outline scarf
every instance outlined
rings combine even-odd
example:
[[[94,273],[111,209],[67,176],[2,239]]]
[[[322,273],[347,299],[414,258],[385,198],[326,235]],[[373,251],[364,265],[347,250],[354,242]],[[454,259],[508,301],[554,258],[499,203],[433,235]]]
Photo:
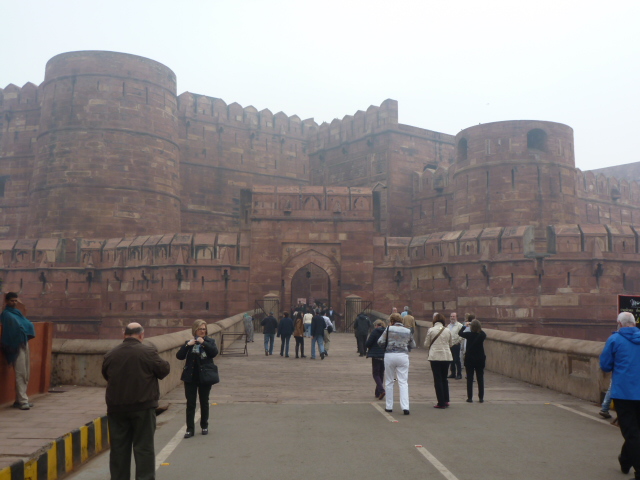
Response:
[[[10,307],[6,307],[0,317],[2,328],[2,334],[0,338],[0,345],[8,364],[13,364],[17,357],[21,346],[26,344],[30,339],[35,338],[35,329],[33,324],[23,315],[21,311],[16,308]]]

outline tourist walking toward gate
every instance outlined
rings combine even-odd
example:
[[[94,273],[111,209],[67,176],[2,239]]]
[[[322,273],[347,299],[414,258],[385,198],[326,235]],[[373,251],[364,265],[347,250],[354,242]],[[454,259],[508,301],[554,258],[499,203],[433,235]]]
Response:
[[[428,330],[424,345],[429,351],[428,356],[433,376],[437,402],[433,407],[443,409],[449,407],[449,392],[447,374],[449,365],[453,358],[451,353],[452,337],[451,333],[445,326],[446,319],[443,314],[437,313],[434,315],[433,326]]]
[[[324,331],[326,328],[326,324],[324,319],[322,315],[318,312],[312,317],[311,330],[312,339],[311,344],[311,359],[316,359],[315,350],[316,343],[318,344],[318,348],[321,360],[324,360],[326,353],[324,347]]]
[[[479,403],[484,402],[484,372],[486,357],[483,345],[486,338],[486,333],[482,330],[480,321],[475,319],[475,315],[471,314],[468,318],[468,322],[460,328],[458,334],[467,341],[464,363],[467,380],[467,402],[473,402],[473,386],[474,372],[477,379]],[[470,331],[464,331],[466,326],[470,326]]]
[[[199,397],[200,409],[200,424],[203,436],[208,434],[209,405],[209,396],[212,385],[217,382],[217,370],[212,359],[218,354],[218,348],[214,339],[207,336],[207,325],[204,320],[198,319],[192,325],[192,338],[182,346],[176,354],[176,358],[180,360],[186,360],[181,378],[184,383],[185,395],[187,401],[186,416],[186,431],[183,438],[189,438],[195,435],[195,426],[194,422],[197,398]]]
[[[277,336],[281,338],[281,343],[280,356],[289,357],[289,350],[290,338],[294,331],[294,325],[293,320],[289,317],[288,312],[284,312],[283,317],[278,325],[277,330]]]
[[[366,353],[366,349],[365,345],[367,338],[372,326],[370,319],[363,313],[360,313],[357,317],[353,325],[354,331],[356,337],[358,349],[359,356],[363,357]]]
[[[377,399],[383,399],[385,395],[384,378],[385,367],[384,364],[385,351],[386,345],[382,346],[378,345],[378,340],[384,331],[386,326],[383,320],[378,319],[374,321],[374,328],[366,341],[367,357],[372,359],[372,375],[376,384],[374,394]]]
[[[408,383],[409,361],[409,350],[416,347],[415,341],[409,329],[403,326],[402,322],[402,318],[397,312],[390,315],[390,326],[385,329],[378,340],[378,345],[384,348],[385,352],[384,356],[386,405],[385,411],[392,412],[393,407],[394,389],[394,379],[397,379],[399,389],[400,405],[404,415],[410,415],[409,404],[409,392]]]
[[[263,328],[264,341],[265,355],[273,355],[273,347],[276,333],[278,325],[278,322],[273,315],[273,312],[270,312],[268,316],[261,321],[261,325]]]
[[[247,338],[247,343],[250,342],[254,342],[254,338],[253,317],[251,317],[248,313],[244,313],[243,320],[245,331]]]
[[[303,321],[305,332],[305,336],[307,337],[311,337],[311,324],[313,316],[313,314],[309,312],[305,312],[303,317]]]
[[[297,311],[294,315],[294,331],[293,335],[296,343],[295,350],[296,358],[307,358],[304,354],[304,333],[305,335],[303,319],[301,312]]]

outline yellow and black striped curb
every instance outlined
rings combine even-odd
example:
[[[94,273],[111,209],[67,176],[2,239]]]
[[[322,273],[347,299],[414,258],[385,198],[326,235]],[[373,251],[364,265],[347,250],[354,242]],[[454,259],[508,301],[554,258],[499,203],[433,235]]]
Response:
[[[0,470],[0,480],[55,480],[63,478],[66,474],[76,469],[94,455],[109,448],[108,422],[107,417],[103,416],[94,420],[79,428],[57,439],[41,450],[33,457],[25,461],[21,460],[16,462],[10,466]]]

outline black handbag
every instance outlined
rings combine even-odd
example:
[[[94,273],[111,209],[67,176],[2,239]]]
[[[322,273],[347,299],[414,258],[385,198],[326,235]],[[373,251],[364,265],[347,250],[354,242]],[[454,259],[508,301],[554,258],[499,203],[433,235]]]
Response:
[[[199,377],[199,383],[207,385],[214,385],[220,382],[219,374],[217,365],[213,363],[207,363],[205,364],[201,364],[200,368]]]

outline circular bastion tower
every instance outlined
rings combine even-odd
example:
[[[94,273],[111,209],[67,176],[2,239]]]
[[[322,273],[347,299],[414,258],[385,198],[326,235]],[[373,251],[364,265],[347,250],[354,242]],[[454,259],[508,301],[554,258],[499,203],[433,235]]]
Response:
[[[43,88],[42,107],[34,170],[29,192],[29,237],[108,237],[175,232],[180,230],[180,192],[176,76],[170,69],[150,59],[122,53],[96,51],[67,52],[54,57],[47,63]]]
[[[547,224],[575,224],[578,218],[575,197],[575,170],[573,130],[565,125],[551,122],[522,120],[490,123],[471,127],[461,131],[456,137],[456,156],[453,167],[453,230],[503,226],[532,225],[536,226],[536,238],[544,237]]]

